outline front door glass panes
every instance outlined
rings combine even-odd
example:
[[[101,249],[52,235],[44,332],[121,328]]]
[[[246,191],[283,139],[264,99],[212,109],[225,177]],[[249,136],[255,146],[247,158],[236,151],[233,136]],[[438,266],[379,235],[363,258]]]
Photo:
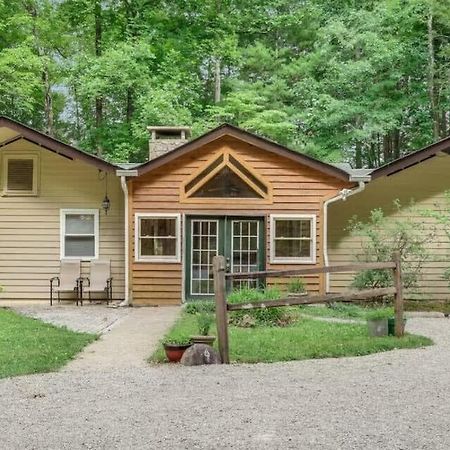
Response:
[[[259,270],[258,252],[259,254],[259,222],[255,220],[233,220],[232,223],[232,272],[253,272]],[[245,288],[255,288],[257,285],[257,279],[247,279],[243,280],[234,280],[234,288],[240,289]]]
[[[201,220],[192,220],[191,269],[191,295],[212,295],[214,291],[214,283],[212,273],[212,263],[213,257],[218,255],[218,236],[219,226],[217,220]]]

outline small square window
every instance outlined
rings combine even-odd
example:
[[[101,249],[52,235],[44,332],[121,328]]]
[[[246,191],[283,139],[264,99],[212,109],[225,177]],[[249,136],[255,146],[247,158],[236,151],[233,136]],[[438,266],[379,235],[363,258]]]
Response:
[[[179,262],[180,256],[180,219],[179,215],[160,216],[147,214],[136,214],[136,233],[135,252],[136,260],[143,261]]]
[[[16,154],[5,154],[3,158],[3,194],[6,195],[24,196],[31,195],[37,195],[38,185],[38,155]]]
[[[61,258],[78,258],[88,260],[98,258],[99,228],[99,215],[98,210],[86,210],[68,209],[66,210],[61,210]]]
[[[279,215],[273,215],[271,218],[271,263],[277,263],[296,264],[315,263],[315,247],[316,243],[315,228],[315,216],[311,215],[295,215],[291,216]]]

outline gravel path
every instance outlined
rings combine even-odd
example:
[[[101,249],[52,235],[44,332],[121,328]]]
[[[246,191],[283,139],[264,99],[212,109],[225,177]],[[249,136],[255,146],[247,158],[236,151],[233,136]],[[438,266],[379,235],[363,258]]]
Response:
[[[7,449],[328,449],[450,449],[450,320],[433,318],[429,319],[413,319],[408,322],[409,330],[432,337],[438,345],[422,349],[393,351],[364,357],[270,364],[203,367],[153,366],[128,370],[94,371],[71,373],[65,372],[0,380],[0,449]]]
[[[21,314],[32,317],[60,326],[64,326],[75,331],[95,333],[103,333],[110,330],[114,326],[123,318],[127,316],[133,310],[130,308],[116,308],[108,307],[104,304],[92,304],[86,303],[83,307],[70,305],[56,305],[51,307],[47,305],[37,304],[39,305],[12,306],[11,309]]]

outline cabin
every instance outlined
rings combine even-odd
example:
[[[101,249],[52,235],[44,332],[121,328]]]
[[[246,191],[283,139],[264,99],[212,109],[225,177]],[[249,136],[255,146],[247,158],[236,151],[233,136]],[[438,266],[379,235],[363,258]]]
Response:
[[[136,169],[135,176],[128,177],[128,218],[130,225],[129,247],[130,273],[130,288],[134,305],[155,305],[178,304],[185,301],[211,298],[213,294],[212,260],[215,255],[224,255],[232,272],[293,268],[324,265],[324,203],[344,191],[357,187],[358,178],[341,168],[327,164],[230,125],[223,125],[189,142],[189,129],[173,127],[150,127],[150,160]],[[324,292],[325,288],[323,274],[303,278],[310,293]],[[256,287],[258,279],[236,281],[235,288]],[[277,283],[286,284],[289,280],[277,279]],[[266,283],[270,285],[275,281],[267,278]]]
[[[351,235],[347,229],[348,222],[355,214],[361,220],[366,220],[373,208],[381,208],[387,217],[394,218],[403,216],[406,212],[393,209],[393,203],[397,198],[404,207],[414,202],[417,211],[412,219],[436,228],[435,238],[427,244],[430,256],[424,265],[419,280],[417,289],[405,292],[405,298],[413,300],[447,301],[450,297],[449,283],[444,277],[444,273],[450,266],[450,243],[442,225],[420,213],[421,210],[449,210],[449,203],[445,193],[450,190],[450,137],[442,140],[374,170],[370,171],[371,180],[362,191],[342,202],[332,204],[329,209],[328,246],[329,261],[333,264],[343,264],[355,262],[355,255],[361,251],[361,239]],[[331,275],[330,291],[340,292],[349,286],[355,274],[349,273],[336,273]]]
[[[120,181],[115,172],[118,168],[110,163],[5,117],[0,118],[0,301],[31,300],[49,300],[49,278],[59,275],[60,259],[82,259],[82,276],[88,276],[90,260],[105,259],[110,260],[113,280],[113,298],[124,299],[125,252],[124,237],[124,196]]]

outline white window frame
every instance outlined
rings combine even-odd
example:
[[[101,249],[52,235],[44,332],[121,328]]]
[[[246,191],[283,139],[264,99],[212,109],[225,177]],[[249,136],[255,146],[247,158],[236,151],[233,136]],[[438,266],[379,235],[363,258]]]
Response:
[[[2,164],[3,168],[2,173],[2,196],[37,196],[39,192],[39,154],[35,153],[27,153],[23,152],[17,153],[9,152],[5,152],[2,156]],[[13,159],[22,160],[33,160],[33,187],[31,191],[25,190],[8,190],[8,162]]]
[[[99,239],[100,235],[99,228],[99,209],[60,209],[60,259],[72,259],[85,261],[89,261],[93,260],[98,259],[99,255]],[[71,214],[80,215],[94,215],[94,237],[95,241],[94,250],[95,253],[94,256],[65,256],[65,239],[66,235],[65,231],[66,225],[66,216]]]
[[[181,263],[181,214],[177,213],[135,213],[135,261],[139,262]],[[176,232],[175,239],[176,237],[175,247],[176,255],[160,256],[142,256],[140,253],[140,220],[145,218],[162,219],[176,219],[175,232]]]
[[[317,219],[315,214],[275,214],[270,216],[270,264],[316,264],[316,245],[317,241],[316,228],[316,223]],[[310,257],[276,257],[275,252],[275,247],[274,243],[275,239],[275,223],[277,219],[290,220],[306,219],[310,221],[311,227],[311,244],[312,248]]]

